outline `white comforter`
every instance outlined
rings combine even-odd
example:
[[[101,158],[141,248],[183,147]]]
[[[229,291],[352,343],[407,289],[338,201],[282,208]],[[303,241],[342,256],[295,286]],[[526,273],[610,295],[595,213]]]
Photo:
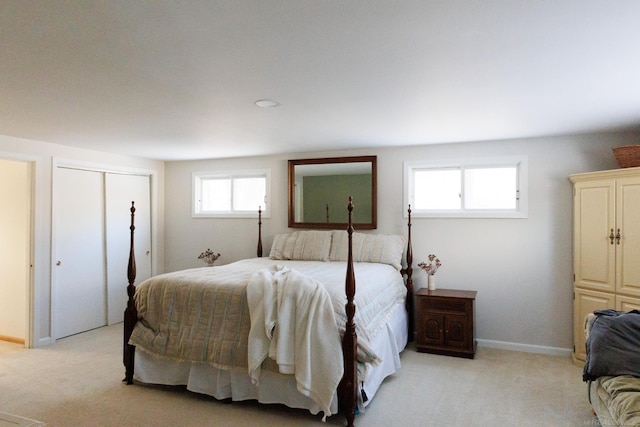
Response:
[[[295,375],[297,388],[300,393],[314,400],[322,408],[325,418],[331,414],[330,406],[336,389],[343,375],[341,343],[329,294],[322,285],[310,277],[282,266],[273,266],[255,272],[249,281],[247,289],[247,297],[251,320],[248,347],[248,372],[255,385],[259,383],[262,363],[269,357],[277,362],[280,373]]]
[[[334,311],[337,328],[340,332],[344,331],[346,321],[345,306],[346,301],[345,290],[346,262],[298,261],[275,261],[268,258],[253,258],[222,266],[179,271],[154,277],[139,285],[136,295],[136,302],[141,320],[137,323],[130,342],[146,352],[168,359],[207,363],[222,369],[231,369],[242,366],[247,369],[247,346],[250,322],[246,291],[250,278],[256,271],[277,266],[284,266],[312,278],[327,290]],[[369,343],[384,327],[391,314],[391,309],[404,300],[407,291],[398,271],[386,264],[355,263],[356,293],[355,297],[356,311],[355,320],[358,337],[358,360],[363,363],[360,367],[376,363],[380,358],[370,350]],[[217,319],[220,312],[235,314],[236,318],[247,320],[231,325],[226,321],[218,333],[212,334],[211,319]],[[222,289],[227,289],[226,297],[222,298]],[[220,294],[216,299],[213,294]]]

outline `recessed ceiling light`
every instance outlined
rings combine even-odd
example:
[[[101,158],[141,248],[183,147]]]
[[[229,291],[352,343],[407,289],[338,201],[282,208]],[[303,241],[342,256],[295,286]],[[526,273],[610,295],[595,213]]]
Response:
[[[266,99],[256,100],[255,105],[256,105],[263,108],[270,108],[277,107],[281,105],[280,103],[274,100]]]

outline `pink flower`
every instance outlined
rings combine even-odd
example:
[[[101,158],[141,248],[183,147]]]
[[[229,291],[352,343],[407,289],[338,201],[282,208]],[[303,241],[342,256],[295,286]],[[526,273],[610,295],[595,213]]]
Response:
[[[440,261],[436,256],[436,255],[431,254],[429,255],[428,256],[428,262],[422,262],[418,263],[418,266],[424,270],[425,270],[428,275],[434,275],[440,266],[442,265]]]
[[[201,253],[198,258],[199,259],[203,260],[207,264],[211,265],[221,256],[219,255],[221,254],[212,252],[209,248],[207,250]]]

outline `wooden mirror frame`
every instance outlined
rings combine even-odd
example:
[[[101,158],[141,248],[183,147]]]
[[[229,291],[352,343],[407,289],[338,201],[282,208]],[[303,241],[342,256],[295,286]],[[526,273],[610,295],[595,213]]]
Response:
[[[295,167],[302,165],[338,164],[343,163],[371,163],[371,222],[365,223],[354,223],[354,228],[360,230],[377,228],[377,156],[355,156],[351,157],[342,157],[288,160],[288,227],[293,228],[341,229],[346,229],[347,222],[342,223],[328,222],[295,222]],[[353,197],[355,209],[357,209],[358,203],[357,195],[348,194]],[[345,199],[344,207],[345,212],[349,200]]]

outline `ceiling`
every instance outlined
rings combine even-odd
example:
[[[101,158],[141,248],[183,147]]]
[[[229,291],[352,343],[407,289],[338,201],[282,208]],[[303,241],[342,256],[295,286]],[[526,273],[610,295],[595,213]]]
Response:
[[[205,0],[171,1],[90,0],[3,0],[0,4],[0,134],[155,159],[168,160],[229,157],[372,147],[505,139],[640,128],[640,0],[568,0]],[[260,108],[254,103],[263,98],[280,102],[280,107]]]

